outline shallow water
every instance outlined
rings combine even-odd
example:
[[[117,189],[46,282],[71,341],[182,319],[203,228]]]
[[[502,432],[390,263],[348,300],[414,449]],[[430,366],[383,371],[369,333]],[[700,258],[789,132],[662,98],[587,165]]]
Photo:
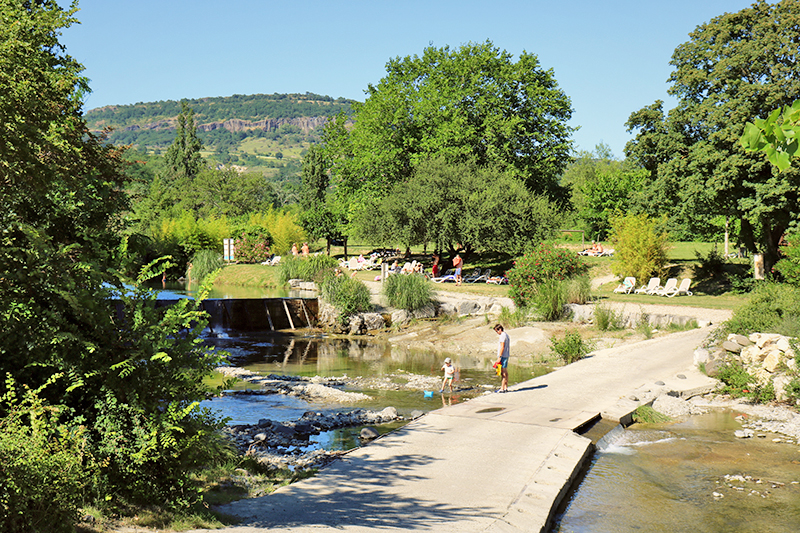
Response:
[[[777,435],[767,433],[765,438],[737,439],[732,432],[741,427],[734,417],[737,413],[720,411],[692,417],[681,423],[633,426],[623,431],[608,445],[601,443],[582,482],[571,498],[554,531],[565,533],[642,532],[791,532],[800,530],[800,483],[800,462],[800,445],[771,442]],[[740,475],[751,479],[728,481],[726,475]]]
[[[372,399],[352,404],[318,403],[305,401],[295,397],[277,394],[231,395],[206,401],[202,405],[218,411],[222,416],[229,417],[231,424],[253,424],[264,418],[281,421],[299,418],[307,411],[331,412],[361,409],[381,410],[388,406],[395,407],[400,415],[407,417],[415,410],[426,412],[458,403],[496,388],[500,383],[491,366],[495,358],[460,357],[450,354],[461,373],[453,393],[438,393],[444,355],[403,349],[378,340],[331,337],[316,334],[298,335],[278,335],[271,333],[229,332],[206,337],[206,342],[229,353],[232,364],[265,375],[316,376],[365,378],[364,388],[351,388],[347,390],[366,393]],[[400,384],[407,380],[406,374],[436,377],[433,396],[426,398],[422,390],[382,390],[369,387],[369,380],[393,376],[393,382]],[[360,428],[349,428],[324,433],[312,440],[326,449],[344,449],[358,445],[357,435]],[[514,384],[548,372],[548,368],[511,365],[509,381]],[[259,386],[239,381],[235,389],[253,389]],[[380,433],[398,426],[390,424],[378,427]]]

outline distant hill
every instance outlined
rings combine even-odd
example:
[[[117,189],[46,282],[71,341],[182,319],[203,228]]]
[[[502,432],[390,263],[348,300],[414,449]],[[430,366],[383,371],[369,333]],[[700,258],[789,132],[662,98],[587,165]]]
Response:
[[[311,144],[319,140],[322,126],[332,117],[342,112],[350,116],[352,100],[307,93],[303,94],[239,95],[185,100],[193,110],[199,138],[204,143],[204,155],[221,163],[241,165],[252,171],[262,171],[268,176],[273,176],[286,166],[294,167]],[[174,140],[176,120],[181,108],[181,101],[164,101],[104,107],[90,110],[85,113],[85,118],[90,129],[94,131],[110,128],[109,141],[119,145],[132,145],[140,151],[158,154],[164,151]]]

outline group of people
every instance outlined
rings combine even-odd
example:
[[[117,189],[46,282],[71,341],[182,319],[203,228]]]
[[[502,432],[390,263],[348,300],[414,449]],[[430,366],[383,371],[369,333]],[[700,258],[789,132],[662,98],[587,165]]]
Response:
[[[604,249],[602,245],[598,242],[592,241],[592,245],[591,248],[579,252],[579,255],[593,256],[598,257],[604,254]]]
[[[305,241],[298,252],[298,248],[297,243],[293,243],[291,250],[292,256],[296,257],[301,254],[303,257],[307,257],[310,251],[308,245]]]
[[[455,271],[456,285],[461,285],[463,279],[462,274],[464,262],[459,253],[457,253],[453,260],[453,267]],[[432,270],[432,277],[435,278],[439,277],[440,271],[440,264],[441,258],[439,252],[435,251],[432,255],[433,259]]]
[[[495,332],[499,335],[497,353],[497,359],[493,366],[497,370],[501,380],[500,388],[495,392],[504,393],[508,392],[508,364],[510,356],[510,340],[502,325],[498,323],[493,328]],[[449,392],[453,393],[453,381],[458,380],[458,370],[453,364],[451,358],[447,357],[444,361],[442,368],[444,374],[440,392],[444,392],[446,386]]]

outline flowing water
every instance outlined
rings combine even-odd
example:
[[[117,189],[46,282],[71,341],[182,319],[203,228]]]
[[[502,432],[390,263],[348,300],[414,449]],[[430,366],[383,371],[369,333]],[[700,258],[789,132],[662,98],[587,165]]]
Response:
[[[563,533],[648,532],[706,532],[710,533],[745,532],[800,532],[800,447],[797,443],[773,442],[774,434],[748,439],[735,438],[733,431],[741,427],[730,411],[719,411],[691,417],[685,422],[655,425],[636,425],[624,430],[617,428],[598,443],[598,449],[584,478],[569,500],[553,531]]]

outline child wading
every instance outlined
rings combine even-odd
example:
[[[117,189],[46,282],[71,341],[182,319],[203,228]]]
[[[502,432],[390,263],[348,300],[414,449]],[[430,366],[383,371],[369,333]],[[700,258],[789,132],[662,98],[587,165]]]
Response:
[[[444,376],[440,392],[444,392],[444,389],[446,385],[449,387],[449,392],[453,392],[453,381],[455,374],[456,370],[452,363],[449,357],[445,359],[442,369],[444,372]]]

